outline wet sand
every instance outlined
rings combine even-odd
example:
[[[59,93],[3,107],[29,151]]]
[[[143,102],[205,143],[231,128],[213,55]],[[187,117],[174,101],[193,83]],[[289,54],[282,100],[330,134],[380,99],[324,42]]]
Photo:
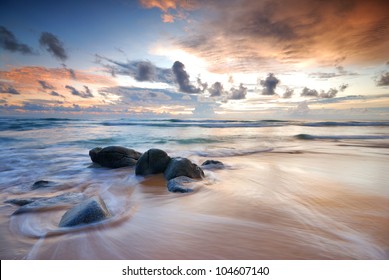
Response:
[[[387,185],[388,174],[385,170],[387,159],[385,155],[365,155],[350,153],[337,154],[333,153],[295,152],[281,153],[277,152],[256,153],[242,156],[215,158],[224,162],[228,167],[223,170],[206,171],[206,179],[196,184],[194,193],[185,194],[168,193],[166,183],[162,175],[155,175],[143,179],[133,176],[133,169],[99,170],[106,173],[95,176],[92,181],[85,181],[73,186],[72,191],[80,191],[88,195],[100,194],[115,217],[104,223],[79,230],[58,231],[57,224],[66,209],[61,209],[10,216],[17,207],[3,204],[0,209],[1,259],[232,259],[389,259],[389,193]],[[202,162],[204,158],[192,155],[192,161]],[[1,194],[1,201],[16,195]]]

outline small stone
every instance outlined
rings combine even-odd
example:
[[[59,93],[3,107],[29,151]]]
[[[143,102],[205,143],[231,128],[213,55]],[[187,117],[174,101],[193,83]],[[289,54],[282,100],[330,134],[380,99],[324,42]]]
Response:
[[[221,169],[225,168],[224,164],[220,161],[214,160],[207,160],[201,164],[202,168],[211,169]]]

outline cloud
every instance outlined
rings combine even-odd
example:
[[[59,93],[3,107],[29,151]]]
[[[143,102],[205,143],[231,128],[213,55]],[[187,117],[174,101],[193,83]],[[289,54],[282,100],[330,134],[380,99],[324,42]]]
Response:
[[[269,73],[265,80],[261,80],[260,83],[263,87],[262,94],[265,95],[274,95],[275,93],[275,89],[280,80],[275,77],[273,73]]]
[[[339,90],[332,88],[330,89],[326,92],[322,91],[319,96],[319,97],[324,98],[334,98],[338,92],[338,91]]]
[[[389,86],[389,72],[385,72],[387,73],[384,73],[380,76],[376,82],[377,86]]]
[[[199,87],[201,92],[203,93],[204,92],[208,89],[208,83],[206,82],[202,82],[202,81],[199,76],[197,79],[198,88]]]
[[[96,63],[104,67],[106,72],[111,74],[114,78],[117,75],[122,75],[134,77],[133,78],[138,81],[159,82],[170,84],[172,84],[174,80],[174,76],[172,70],[167,68],[161,68],[156,66],[152,63],[148,61],[138,61],[140,60],[122,62],[118,61],[96,54],[95,57],[95,63]]]
[[[82,98],[93,98],[94,96],[91,92],[89,88],[86,86],[84,86],[85,90],[86,91],[82,91],[76,90],[74,87],[67,85],[64,87],[69,90],[73,95],[78,96]]]
[[[306,87],[304,87],[300,95],[303,97],[318,97],[319,94],[317,90],[313,89],[310,89]]]
[[[1,94],[5,94],[20,95],[20,92],[13,87],[13,86],[5,84],[0,83],[0,92]]]
[[[54,34],[47,32],[42,32],[39,41],[41,46],[43,47],[56,58],[62,61],[63,61],[67,60],[68,56],[64,48],[63,44]]]
[[[51,90],[55,89],[55,87],[45,81],[41,80],[38,80],[38,82],[41,86],[43,90],[47,90],[45,89]]]
[[[349,86],[349,84],[343,84],[339,86],[339,90],[340,92],[344,92]]]
[[[339,64],[339,62],[365,64],[375,61],[380,62],[387,59],[387,50],[389,46],[389,27],[388,23],[389,11],[389,3],[385,0],[373,0],[369,1],[361,0],[344,1],[332,0],[325,1],[317,0],[285,0],[259,1],[244,0],[240,1],[223,1],[223,6],[217,1],[195,1],[196,8],[206,11],[201,21],[194,21],[188,29],[186,37],[177,39],[176,44],[187,52],[198,56],[210,62],[209,71],[224,73],[240,71],[252,72],[258,69],[272,71],[285,68],[290,65],[298,65],[304,62],[314,63],[321,66]]]
[[[286,99],[291,98],[294,92],[294,90],[292,89],[287,88],[284,93],[282,97]]]
[[[200,89],[193,86],[190,82],[188,73],[185,70],[185,65],[179,61],[175,61],[172,67],[173,72],[175,76],[177,82],[179,86],[179,90],[182,92],[189,93],[199,93]]]
[[[186,19],[187,15],[184,10],[191,10],[195,8],[197,0],[140,0],[141,5],[146,8],[156,8],[160,9],[163,13],[161,17],[164,23],[172,23],[176,19]]]
[[[211,98],[212,97],[222,96],[225,92],[224,91],[223,85],[219,82],[215,82],[208,90],[210,94]]]
[[[141,61],[136,64],[136,72],[135,79],[138,81],[153,81],[155,80],[155,76],[156,68],[153,64],[147,61]]]
[[[307,115],[310,111],[310,109],[306,101],[302,102],[301,101],[298,105],[293,108],[289,109],[289,114],[293,116],[303,116]]]
[[[62,63],[62,67],[67,71],[71,79],[75,80],[77,79],[76,76],[75,71],[73,69],[69,68],[68,68],[66,64]]]
[[[318,72],[310,73],[309,76],[315,78],[325,80],[329,80],[327,79],[333,78],[345,76],[355,76],[359,75],[358,73],[345,70],[344,67],[338,65],[334,68],[338,71],[337,72],[333,72],[327,73],[329,72]]]
[[[48,94],[52,96],[66,98],[64,96],[55,91],[52,91]]]
[[[32,54],[33,52],[31,48],[27,45],[19,42],[16,38],[13,33],[3,26],[0,26],[0,46],[5,50],[13,52],[19,52],[23,54]]]
[[[232,88],[231,89],[228,98],[234,100],[245,99],[247,92],[247,87],[244,87],[241,83],[238,89]]]

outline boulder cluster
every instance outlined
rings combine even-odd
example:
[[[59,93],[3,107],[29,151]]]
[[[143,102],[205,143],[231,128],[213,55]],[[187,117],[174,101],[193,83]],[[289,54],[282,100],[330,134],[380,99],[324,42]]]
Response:
[[[119,146],[110,146],[105,148],[97,147],[89,151],[89,156],[93,162],[107,168],[134,167],[136,176],[145,176],[162,173],[167,181],[167,189],[171,192],[187,193],[194,191],[189,186],[195,182],[204,178],[204,173],[202,168],[207,169],[220,169],[225,167],[222,162],[214,160],[207,160],[200,167],[186,158],[178,157],[171,158],[165,151],[158,149],[150,149],[143,154],[132,149]],[[18,199],[11,199],[4,202],[20,206],[12,215],[22,214],[27,212],[42,211],[53,208],[72,206],[62,217],[59,223],[59,227],[71,227],[99,222],[112,216],[103,200],[98,196],[87,198],[81,193],[66,193],[52,197],[37,197]],[[31,190],[44,189],[49,189],[60,186],[57,182],[41,180],[36,182],[31,186]]]
[[[184,193],[193,191],[192,189],[184,187],[188,182],[194,182],[194,179],[200,179],[204,178],[204,174],[203,169],[186,158],[178,157],[171,158],[165,151],[158,149],[150,149],[142,154],[134,150],[119,146],[110,146],[105,148],[97,147],[89,151],[89,154],[92,161],[104,167],[115,168],[129,166],[135,166],[135,174],[139,176],[144,176],[162,173],[167,181],[167,187],[170,192],[179,192]],[[211,160],[207,160],[202,165],[203,168],[209,169],[213,168],[218,169],[223,168],[224,164],[219,161]]]

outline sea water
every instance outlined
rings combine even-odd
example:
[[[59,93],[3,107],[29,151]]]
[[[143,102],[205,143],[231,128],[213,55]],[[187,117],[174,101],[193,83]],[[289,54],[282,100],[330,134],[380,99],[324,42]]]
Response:
[[[1,161],[0,166],[0,259],[389,259],[389,121],[364,122],[346,121],[342,122],[266,120],[245,121],[231,120],[204,120],[74,119],[44,118],[40,119],[0,118]],[[172,157],[186,157],[198,165],[209,159],[223,161],[225,169],[205,170],[205,179],[193,185],[194,192],[186,194],[170,193],[162,174],[144,177],[135,175],[133,167],[110,169],[93,166],[88,154],[91,148],[118,145],[144,152],[151,148],[163,149]],[[86,197],[99,195],[105,202],[113,217],[100,223],[67,229],[57,227],[61,217],[72,206],[50,207],[17,215],[12,214],[20,207],[4,202],[10,199],[47,198],[70,193],[82,194]],[[31,190],[33,183],[40,180],[48,180],[57,183],[54,187]]]

